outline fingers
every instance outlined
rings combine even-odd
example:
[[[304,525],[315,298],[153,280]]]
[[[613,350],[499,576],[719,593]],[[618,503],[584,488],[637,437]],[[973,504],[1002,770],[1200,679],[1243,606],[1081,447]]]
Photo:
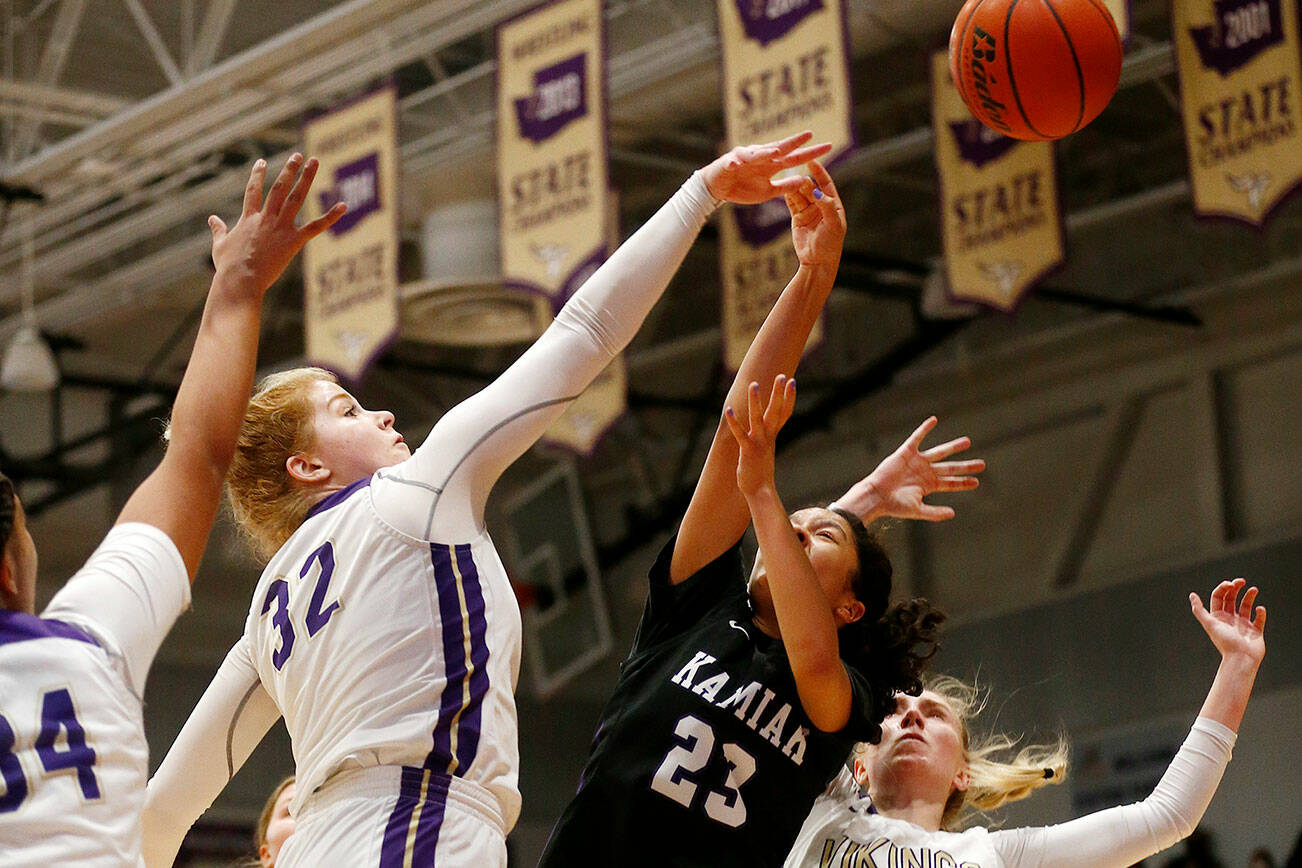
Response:
[[[838,197],[837,191],[831,175],[821,163],[815,160],[809,162],[808,169],[809,174],[812,179],[825,196]]]
[[[724,412],[724,419],[728,426],[739,447],[745,445],[749,439],[748,432],[742,428],[731,406],[726,406]]]
[[[1238,578],[1232,581],[1224,581],[1219,584],[1212,594],[1212,604],[1209,608],[1212,613],[1223,613],[1231,616],[1235,614],[1237,596],[1239,592],[1246,583],[1244,579]]]
[[[750,431],[752,434],[757,431],[762,430],[764,409],[761,404],[760,390],[758,382],[752,382],[748,389],[748,411]]]
[[[938,418],[933,415],[924,420],[909,436],[904,443],[904,447],[916,449],[927,435],[938,423]]]
[[[1192,612],[1200,623],[1204,623],[1209,616],[1209,612],[1204,606],[1198,594],[1191,592],[1189,596]]]
[[[261,208],[262,200],[262,191],[265,183],[266,161],[260,158],[254,164],[244,195],[242,216],[247,216],[255,213]]]
[[[1252,622],[1252,626],[1259,631],[1264,631],[1267,617],[1267,612],[1265,606],[1258,606],[1256,610],[1256,614]]]
[[[938,506],[922,503],[919,508],[917,517],[926,521],[936,522],[948,520],[954,518],[955,512],[952,507],[944,506]]]
[[[272,215],[279,215],[287,195],[302,165],[303,159],[302,154],[294,153],[288,160],[278,175],[267,197],[263,207],[266,212]]]
[[[319,167],[319,162],[314,158],[307,161],[285,200],[280,213],[283,218],[293,221],[306,198]]]
[[[938,462],[932,464],[933,471],[941,476],[956,476],[983,472],[986,466],[984,460],[978,459],[966,460],[968,461]]]
[[[214,245],[224,238],[228,231],[226,224],[216,215],[210,215],[207,222],[212,233]]]
[[[770,439],[775,439],[777,434],[789,419],[794,409],[795,403],[795,381],[780,374],[774,380],[768,405],[764,410],[763,419],[766,437]]]
[[[923,451],[921,456],[932,462],[947,458],[970,447],[971,443],[970,438],[963,436]]]
[[[813,132],[810,130],[806,130],[787,137],[779,141],[768,143],[762,147],[768,149],[772,149],[779,153],[788,153],[813,138]]]
[[[774,378],[768,403],[763,412],[763,421],[766,431],[770,433],[775,431],[776,427],[780,427],[784,401],[784,395],[788,381],[784,375],[780,374]]]
[[[1258,587],[1252,586],[1247,589],[1243,596],[1238,608],[1238,614],[1241,619],[1247,620],[1251,620],[1253,611],[1253,605],[1258,594]]]
[[[938,478],[938,483],[935,490],[941,492],[949,492],[970,490],[979,487],[980,481],[977,477],[971,476],[943,476]]]
[[[803,165],[829,153],[832,149],[831,143],[822,143],[801,148],[790,153],[776,158],[773,162],[780,169],[790,168]]]
[[[770,183],[771,188],[776,191],[775,195],[780,194],[784,195],[804,189],[805,185],[809,179],[800,175],[792,175],[792,176],[780,179],[771,180]]]
[[[347,212],[346,204],[340,200],[326,214],[304,225],[299,231],[299,235],[304,243],[327,229],[340,219]]]

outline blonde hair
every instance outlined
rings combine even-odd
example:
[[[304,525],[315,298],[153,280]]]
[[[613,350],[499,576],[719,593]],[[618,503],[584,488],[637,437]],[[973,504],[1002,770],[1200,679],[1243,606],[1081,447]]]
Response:
[[[252,862],[247,863],[248,866],[261,866],[261,849],[267,842],[267,834],[274,812],[277,801],[286,789],[295,783],[296,779],[294,775],[290,775],[281,781],[268,797],[260,814],[254,833],[254,845],[256,857]]]
[[[942,819],[942,827],[949,831],[959,831],[971,817],[1027,797],[1042,786],[1061,783],[1065,779],[1068,757],[1068,745],[1061,735],[1054,743],[1026,745],[1009,758],[1009,753],[1016,748],[1020,738],[1001,733],[991,733],[974,738],[970,723],[984,709],[988,695],[980,689],[952,676],[939,675],[924,677],[924,690],[932,692],[948,705],[959,719],[970,783],[965,791],[954,790],[947,801]]]
[[[292,455],[310,449],[313,437],[313,409],[307,395],[308,386],[317,381],[338,382],[334,374],[321,368],[303,367],[269,375],[259,383],[247,407],[226,481],[229,500],[236,522],[256,553],[265,560],[271,557],[304,520],[314,500],[312,494],[294,481],[286,470],[286,462]]]

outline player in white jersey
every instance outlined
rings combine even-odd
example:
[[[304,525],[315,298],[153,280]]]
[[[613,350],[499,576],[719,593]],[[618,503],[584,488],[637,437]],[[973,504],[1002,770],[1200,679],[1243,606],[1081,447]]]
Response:
[[[147,865],[169,866],[184,835],[277,718],[283,715],[292,740],[298,786],[292,809],[297,829],[280,854],[278,866],[505,865],[505,837],[519,814],[517,722],[513,694],[519,667],[521,617],[505,570],[484,527],[484,502],[500,474],[532,444],[631,339],[719,201],[758,203],[808,182],[797,177],[772,182],[773,175],[827,152],[829,145],[804,147],[809,133],[768,145],[737,148],[700,170],[570,298],[552,326],[496,381],[446,414],[413,455],[393,428],[392,414],[362,410],[347,392],[321,371],[297,370],[269,380],[253,398],[231,484],[237,516],[272,555],[254,595],[244,635],[228,656],[151,783],[145,825]]]
[[[166,456],[127,502],[109,534],[81,570],[66,583],[38,618],[34,613],[37,556],[22,507],[9,480],[0,475],[0,779],[0,861],[6,866],[136,866],[140,852],[140,812],[144,802],[147,762],[141,704],[147,672],[162,639],[190,599],[189,583],[202,556],[253,379],[262,295],[306,241],[343,215],[342,207],[299,229],[293,221],[308,191],[317,163],[293,156],[263,202],[265,162],[258,160],[246,189],[243,214],[232,230],[211,216],[216,271],[190,361],[175,401]]]
[[[1192,730],[1152,794],[1143,801],[1098,812],[1054,826],[990,831],[978,825],[963,830],[965,808],[989,809],[1026,796],[1043,784],[1062,782],[1066,747],[1024,750],[1006,763],[997,758],[1013,741],[999,736],[978,746],[970,740],[966,718],[976,710],[975,691],[952,678],[932,682],[920,696],[899,695],[896,711],[885,720],[879,745],[860,745],[854,777],[845,772],[814,805],[786,862],[787,868],[866,868],[913,865],[941,868],[1125,868],[1173,845],[1194,831],[1224,773],[1264,650],[1265,609],[1254,605],[1258,589],[1250,587],[1239,602],[1243,579],[1218,584],[1206,609],[1196,594],[1189,595],[1193,613],[1222,656],[1217,674]],[[866,779],[869,794],[861,796],[859,786]]]

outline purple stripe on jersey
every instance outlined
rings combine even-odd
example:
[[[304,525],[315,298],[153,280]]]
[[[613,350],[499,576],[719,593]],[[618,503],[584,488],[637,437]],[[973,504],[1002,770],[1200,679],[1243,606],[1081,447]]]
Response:
[[[308,519],[343,502],[353,494],[370,484],[372,477],[368,477],[351,484],[345,488],[335,492],[319,501],[310,508],[304,520]]]
[[[426,798],[417,825],[412,850],[412,866],[437,866],[436,852],[442,825],[445,818],[445,811],[451,778],[447,775],[431,772],[427,787]]]
[[[468,668],[464,644],[463,624],[456,576],[452,566],[452,551],[449,546],[431,543],[430,547],[439,612],[442,638],[442,652],[446,681],[440,700],[436,727],[433,734],[433,747],[424,764],[426,768],[446,771],[452,762],[452,721],[461,708]]]
[[[487,635],[486,607],[482,587],[470,545],[461,545],[456,548],[457,561],[463,584],[469,618],[471,641],[471,660],[473,667],[470,677],[469,704],[463,709],[459,722],[459,736],[457,745],[458,775],[464,775],[476,757],[481,731],[483,702],[489,690],[488,664],[489,654]]]
[[[425,762],[427,768],[460,776],[465,774],[477,754],[482,718],[482,704],[488,690],[487,666],[489,655],[486,638],[487,627],[484,596],[469,545],[451,546],[432,543],[430,547],[442,629],[442,646],[446,683],[442,693],[432,749]],[[463,619],[462,596],[465,600],[465,614]],[[466,645],[467,632],[470,646],[468,655]]]
[[[414,810],[420,803],[420,789],[425,770],[421,768],[402,767],[399,795],[384,832],[379,863],[379,868],[399,868],[403,865],[407,839]]]
[[[60,638],[76,640],[98,646],[99,642],[89,634],[80,628],[68,623],[53,619],[45,619],[23,612],[0,609],[0,646],[12,643],[43,638]]]

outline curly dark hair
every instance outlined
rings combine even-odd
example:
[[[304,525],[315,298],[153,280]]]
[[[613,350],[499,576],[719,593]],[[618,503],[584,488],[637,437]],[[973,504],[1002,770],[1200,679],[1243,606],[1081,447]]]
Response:
[[[881,737],[880,722],[895,709],[895,693],[918,695],[923,689],[921,677],[939,648],[938,629],[947,616],[921,598],[890,604],[893,568],[885,548],[856,515],[840,508],[831,509],[850,524],[858,556],[858,568],[850,583],[854,596],[865,606],[865,613],[859,620],[841,627],[838,634],[840,657],[867,679],[871,690],[869,716],[871,727],[862,740],[877,744]]]

